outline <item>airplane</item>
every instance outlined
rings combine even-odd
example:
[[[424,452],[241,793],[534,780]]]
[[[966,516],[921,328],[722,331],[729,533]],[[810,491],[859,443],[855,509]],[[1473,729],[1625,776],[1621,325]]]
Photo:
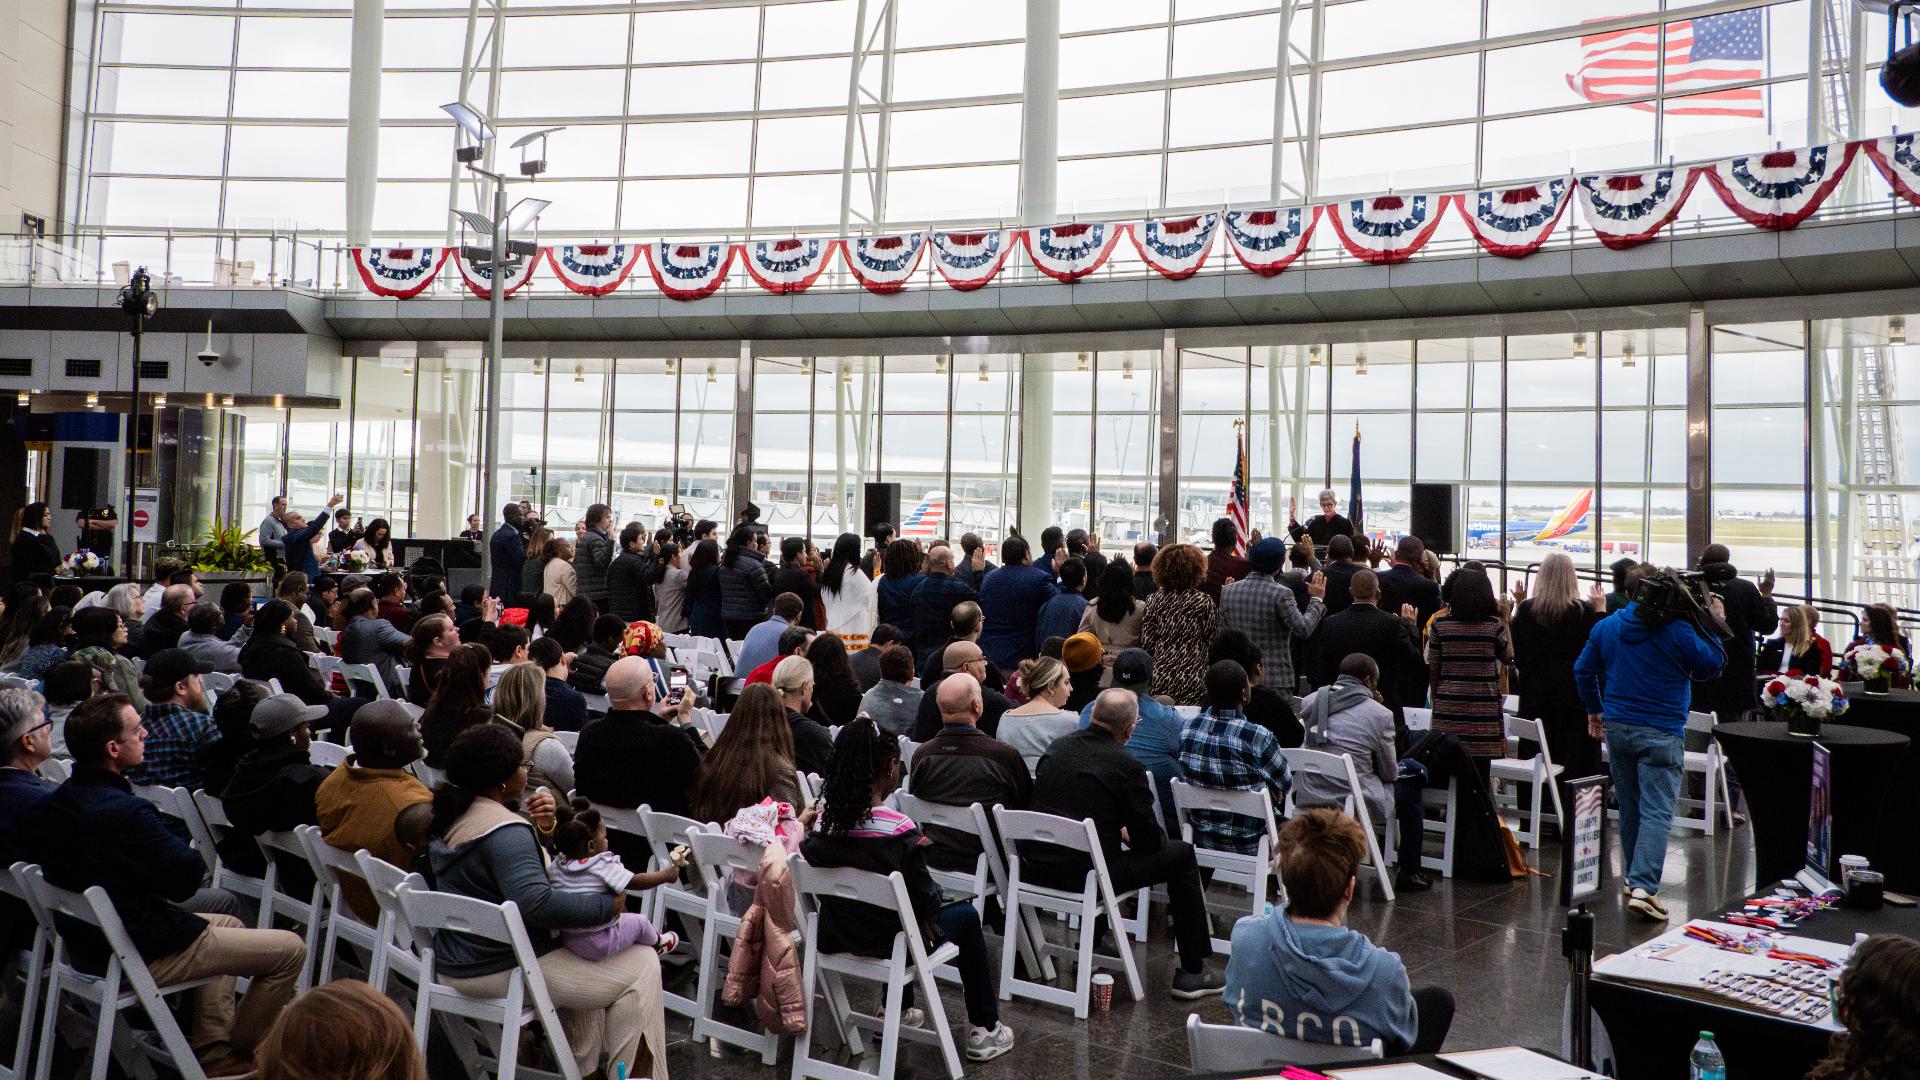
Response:
[[[1580,490],[1561,510],[1545,521],[1514,521],[1506,523],[1504,529],[1496,520],[1470,519],[1467,530],[1468,543],[1472,546],[1498,546],[1503,532],[1509,543],[1544,543],[1561,540],[1588,529],[1592,512],[1593,488]]]
[[[906,539],[924,539],[929,540],[945,536],[947,520],[947,497],[945,492],[933,491],[924,496],[899,522],[897,536]]]

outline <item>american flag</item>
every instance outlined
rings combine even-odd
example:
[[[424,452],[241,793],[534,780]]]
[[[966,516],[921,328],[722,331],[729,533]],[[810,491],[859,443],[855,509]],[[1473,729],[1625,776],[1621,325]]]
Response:
[[[1711,89],[1727,83],[1762,78],[1766,51],[1764,12],[1754,9],[1668,23],[1666,28],[1664,93],[1688,95],[1666,103],[1666,115],[1761,117],[1765,116],[1764,86]],[[1589,100],[1599,102],[1648,96],[1659,90],[1660,26],[1650,25],[1581,36],[1582,59],[1578,71],[1567,76],[1569,86]],[[1630,107],[1652,112],[1653,102],[1635,101]]]
[[[1247,460],[1244,433],[1236,422],[1236,462],[1227,514],[1235,525],[1235,541],[1233,555],[1242,557],[1246,555],[1250,535],[1248,491],[1246,483],[1247,475]]]

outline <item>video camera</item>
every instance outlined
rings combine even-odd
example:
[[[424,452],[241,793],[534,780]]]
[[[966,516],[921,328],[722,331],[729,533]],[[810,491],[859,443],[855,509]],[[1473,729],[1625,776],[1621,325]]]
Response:
[[[1685,619],[1704,636],[1716,641],[1725,641],[1734,635],[1724,620],[1714,614],[1709,605],[1711,595],[1706,574],[1667,567],[1658,570],[1642,578],[1635,587],[1633,595],[1640,621],[1651,626],[1664,625],[1678,619]]]
[[[683,504],[674,503],[668,507],[668,516],[663,526],[671,531],[674,540],[683,551],[691,551],[695,541],[695,519]]]

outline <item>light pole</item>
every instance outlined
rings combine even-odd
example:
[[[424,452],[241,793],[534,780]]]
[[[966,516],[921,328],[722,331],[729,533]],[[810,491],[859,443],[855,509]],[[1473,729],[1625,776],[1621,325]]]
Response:
[[[149,273],[142,265],[130,277],[118,294],[118,305],[132,316],[132,366],[131,399],[128,416],[127,457],[125,468],[126,510],[121,520],[126,531],[125,552],[121,573],[131,580],[135,564],[134,516],[136,511],[135,494],[137,483],[137,454],[140,386],[141,382],[141,352],[145,321],[157,312],[158,296],[152,291]]]
[[[507,276],[527,259],[537,257],[537,246],[530,241],[509,240],[509,233],[530,228],[550,202],[533,198],[521,199],[510,211],[507,204],[507,176],[480,165],[487,145],[497,136],[492,122],[463,101],[441,106],[455,121],[468,140],[454,151],[456,159],[470,171],[493,182],[492,217],[453,208],[453,212],[473,231],[490,239],[489,248],[462,246],[459,257],[489,274],[489,330],[486,360],[485,436],[482,449],[482,509],[485,537],[481,545],[481,577],[486,584],[491,582],[491,538],[502,522],[495,477],[499,456],[500,401],[503,366],[504,302]],[[534,132],[515,141],[513,146],[524,150],[519,172],[531,182],[546,170],[545,138],[559,127]],[[526,149],[538,140],[538,156],[526,156]]]

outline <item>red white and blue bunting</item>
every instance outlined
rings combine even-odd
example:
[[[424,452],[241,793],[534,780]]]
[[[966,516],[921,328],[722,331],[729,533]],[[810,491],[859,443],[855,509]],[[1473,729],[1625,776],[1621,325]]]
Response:
[[[405,299],[418,295],[432,284],[447,256],[445,248],[357,248],[353,248],[353,259],[361,280],[368,290],[382,297]]]
[[[493,284],[493,272],[491,268],[477,267],[467,263],[456,250],[452,259],[468,289],[476,298],[491,299]],[[521,258],[511,264],[511,268],[504,279],[503,296],[510,297],[533,277],[542,260],[538,256]]]
[[[854,277],[870,292],[883,295],[900,292],[914,275],[926,247],[924,231],[904,234],[849,238],[842,242],[842,255]]]
[[[929,236],[935,268],[950,287],[960,291],[970,291],[984,286],[998,274],[1015,244],[1021,242],[1022,230],[997,230],[962,232],[934,232]]]
[[[1696,184],[1699,171],[1690,167],[1576,177],[1575,185],[1587,224],[1604,246],[1618,251],[1649,241],[1677,215]]]
[[[1139,223],[1130,230],[1135,244],[1145,262],[1169,280],[1182,280],[1193,276],[1205,263],[1212,249],[1219,219],[1219,213],[1209,213],[1197,216],[1169,219],[1147,220]]]
[[[553,273],[570,291],[589,296],[607,295],[618,289],[641,259],[637,246],[628,244],[558,245],[545,250]]]
[[[1545,243],[1565,212],[1570,201],[1568,180],[1557,179],[1546,182],[1515,187],[1483,189],[1467,194],[1459,205],[1469,229],[1484,250],[1498,256],[1518,258],[1530,255]]]
[[[1432,236],[1454,195],[1391,195],[1345,200],[1329,207],[1336,234],[1350,255],[1365,262],[1383,264],[1402,263],[1423,247]]]
[[[1755,227],[1775,231],[1791,229],[1819,209],[1844,176],[1856,155],[1858,143],[1821,145],[1797,150],[1780,150],[1732,158],[1707,167],[1707,179],[1729,209]]]
[[[1909,204],[1920,206],[1920,156],[1915,153],[1915,134],[1908,133],[1862,142],[1862,148],[1895,193]]]
[[[1229,211],[1224,215],[1227,237],[1234,254],[1245,268],[1262,276],[1278,275],[1305,251],[1323,208],[1317,205],[1309,207],[1290,207],[1270,209]]]
[[[735,245],[723,242],[688,243],[663,240],[646,245],[645,254],[654,283],[665,296],[678,300],[694,300],[710,296],[724,284],[736,251]]]
[[[788,239],[752,241],[742,245],[745,264],[750,277],[766,291],[777,294],[790,294],[804,291],[815,282],[826,268],[834,253],[840,246],[840,241],[820,238]]]
[[[1030,259],[1038,270],[1061,282],[1071,283],[1099,269],[1106,261],[1120,237],[1128,231],[1128,224],[1121,222],[1074,222],[1034,228],[1026,231],[1024,238]]]

